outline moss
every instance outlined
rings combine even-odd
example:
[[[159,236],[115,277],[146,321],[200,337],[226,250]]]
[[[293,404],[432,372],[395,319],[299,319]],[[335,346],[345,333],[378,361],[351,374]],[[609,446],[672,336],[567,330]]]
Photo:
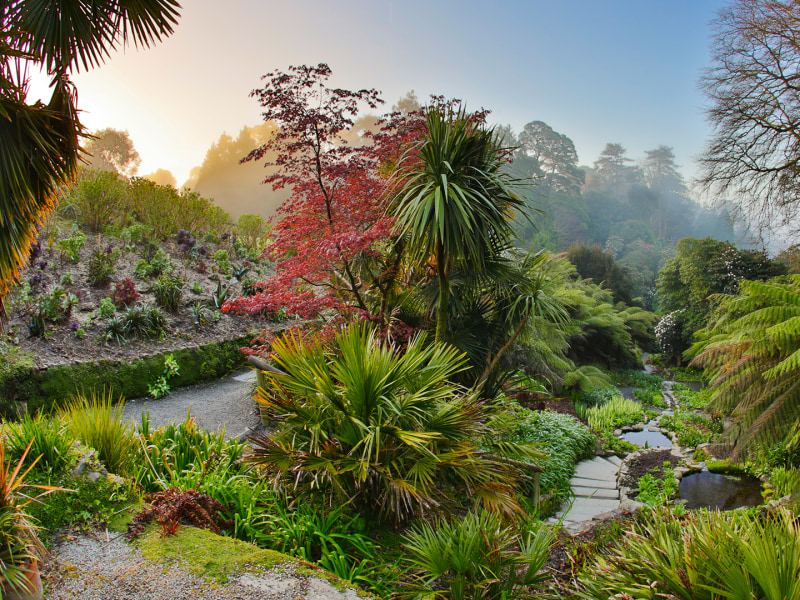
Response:
[[[0,343],[0,403],[4,408],[7,403],[10,409],[14,408],[14,403],[19,400],[24,388],[24,383],[34,369],[34,358],[32,354],[12,345]]]
[[[253,338],[249,335],[237,339],[219,342],[193,348],[177,350],[131,362],[105,360],[58,366],[39,372],[34,371],[32,360],[13,371],[14,375],[4,378],[0,370],[0,411],[8,416],[16,413],[17,402],[27,402],[27,412],[52,409],[63,405],[73,395],[84,390],[101,389],[112,389],[115,395],[120,395],[125,398],[134,398],[148,395],[148,385],[162,375],[164,370],[164,354],[172,354],[179,365],[179,374],[169,381],[173,388],[223,376],[243,363],[245,358],[239,349]]]
[[[710,460],[706,462],[706,466],[710,472],[724,474],[749,474],[747,467],[745,465],[736,463],[731,463],[727,460],[719,461]]]
[[[211,578],[219,583],[226,583],[230,576],[245,571],[265,571],[281,564],[296,562],[291,558],[274,551],[262,549],[242,541],[218,535],[206,530],[182,525],[175,536],[161,537],[158,528],[152,528],[140,540],[142,552],[144,557],[155,562],[167,563],[175,560],[194,574]]]

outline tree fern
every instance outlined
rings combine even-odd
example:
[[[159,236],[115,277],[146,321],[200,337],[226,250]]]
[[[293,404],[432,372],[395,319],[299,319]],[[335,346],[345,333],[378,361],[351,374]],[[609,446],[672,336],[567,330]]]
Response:
[[[732,443],[737,454],[745,453],[757,442],[771,444],[784,440],[794,447],[800,443],[800,276],[792,275],[763,281],[742,281],[739,295],[714,297],[719,304],[715,318],[709,326],[698,333],[699,341],[687,352],[696,356],[693,363],[704,367],[711,376],[714,392],[711,407],[733,417],[734,422],[722,439]]]

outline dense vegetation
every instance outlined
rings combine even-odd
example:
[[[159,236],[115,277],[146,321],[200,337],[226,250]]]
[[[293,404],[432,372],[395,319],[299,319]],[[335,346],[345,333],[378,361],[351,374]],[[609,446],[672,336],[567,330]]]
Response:
[[[122,421],[118,390],[89,390],[69,396],[65,385],[51,415],[34,411],[3,423],[0,444],[0,566],[6,584],[19,587],[47,532],[80,524],[126,527],[133,538],[154,527],[167,537],[187,523],[309,561],[381,597],[499,600],[560,592],[561,597],[797,598],[800,552],[795,511],[800,491],[799,277],[792,251],[782,261],[705,236],[712,225],[723,238],[731,233],[718,215],[692,202],[668,147],[659,146],[637,167],[619,144],[609,144],[591,168],[580,168],[571,140],[537,120],[518,133],[488,125],[486,111],[469,112],[460,101],[435,98],[425,107],[411,103],[358,129],[360,109],[380,106],[378,91],[329,89],[330,68],[323,64],[271,72],[256,92],[269,132],[254,136],[244,160],[270,166],[267,182],[289,194],[273,227],[254,214],[235,222],[209,198],[135,177],[136,152],[109,129],[96,138],[93,168],[77,174],[72,150],[37,182],[21,182],[24,231],[7,249],[0,238],[1,292],[24,325],[0,341],[3,382],[24,383],[33,361],[21,347],[21,332],[44,345],[66,333],[80,340],[92,331],[100,343],[143,344],[150,339],[184,335],[167,320],[190,315],[196,330],[226,317],[285,320],[287,332],[261,335],[245,351],[268,360],[256,396],[269,430],[241,443],[199,430],[192,420],[153,430],[146,415],[136,427]],[[599,551],[603,539],[562,541],[570,566],[564,571],[545,570],[559,534],[543,520],[568,496],[576,462],[600,452],[625,456],[634,448],[621,433],[654,417],[696,463],[763,476],[778,507],[728,513],[691,512],[676,500],[673,462],[660,463],[635,482],[642,509],[624,524],[612,524],[608,550]],[[665,377],[705,379],[705,390],[676,384],[670,413],[662,377],[640,373],[643,353],[660,350],[651,360]],[[183,367],[170,353],[147,384],[152,396],[165,395]],[[30,220],[45,214],[62,182],[59,211],[28,244]],[[57,61],[32,53],[65,80],[77,57]],[[174,21],[169,1],[147,19]],[[82,301],[92,315],[77,317],[73,310]],[[43,496],[32,504],[25,484]],[[702,372],[677,368],[686,359]]]

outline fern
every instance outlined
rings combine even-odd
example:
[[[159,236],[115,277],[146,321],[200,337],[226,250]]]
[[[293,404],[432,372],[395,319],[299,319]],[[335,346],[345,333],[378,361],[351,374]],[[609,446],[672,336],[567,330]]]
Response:
[[[800,429],[800,276],[792,275],[763,281],[742,281],[739,295],[718,297],[719,306],[710,326],[698,333],[698,342],[688,351],[696,355],[693,363],[705,367],[712,380],[714,394],[710,408],[732,416],[735,421],[722,438],[733,445],[736,454],[745,454],[760,442],[771,444],[782,441],[796,446],[800,441],[797,433]]]

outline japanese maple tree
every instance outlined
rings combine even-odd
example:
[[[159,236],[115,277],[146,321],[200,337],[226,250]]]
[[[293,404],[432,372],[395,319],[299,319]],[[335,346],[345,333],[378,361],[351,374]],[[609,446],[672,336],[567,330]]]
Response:
[[[242,162],[264,160],[265,166],[277,167],[276,172],[264,180],[275,189],[291,187],[292,195],[278,210],[278,219],[273,230],[274,240],[263,253],[277,263],[277,275],[256,285],[258,292],[251,297],[240,296],[225,303],[222,310],[253,315],[273,313],[285,308],[288,313],[306,319],[335,320],[356,313],[386,325],[387,298],[399,268],[402,249],[392,238],[393,219],[387,215],[387,203],[392,196],[391,162],[397,160],[407,140],[416,135],[413,120],[396,114],[386,119],[379,132],[359,132],[362,143],[356,145],[346,142],[345,134],[351,134],[361,107],[375,109],[383,102],[374,88],[355,91],[325,87],[332,71],[327,65],[290,67],[286,73],[275,71],[265,75],[266,85],[252,92],[263,108],[263,118],[278,125],[278,131],[264,144],[250,153]]]

